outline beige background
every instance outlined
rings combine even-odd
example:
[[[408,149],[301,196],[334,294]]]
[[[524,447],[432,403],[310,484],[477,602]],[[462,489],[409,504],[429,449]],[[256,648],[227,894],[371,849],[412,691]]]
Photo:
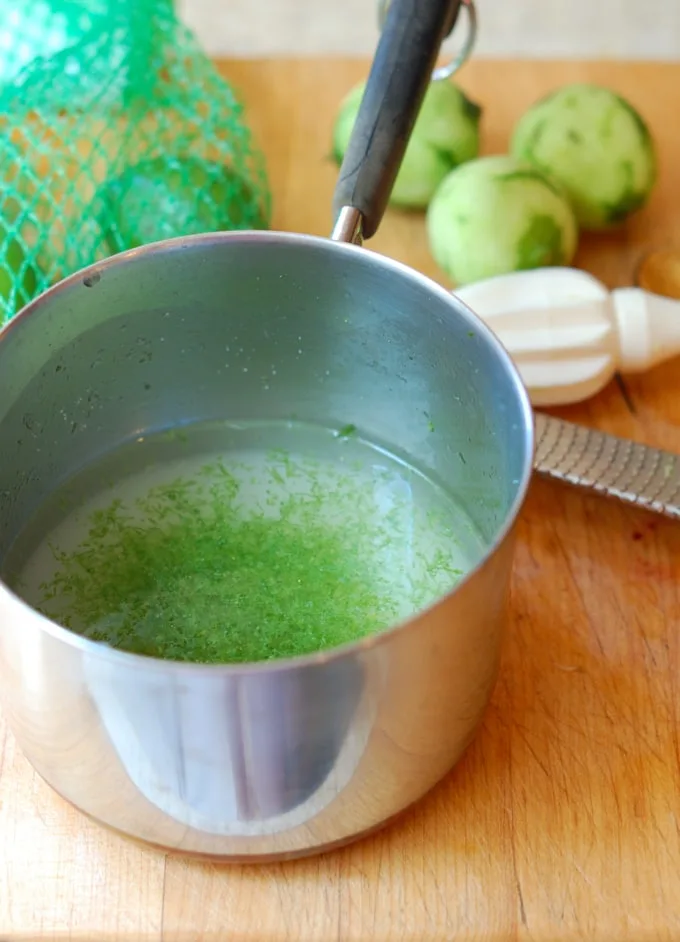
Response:
[[[477,56],[498,56],[675,59],[680,58],[680,0],[503,0],[477,0],[480,19],[480,32]],[[196,31],[205,48],[213,55],[237,56],[338,54],[343,55],[369,55],[377,39],[375,0],[178,0],[178,5],[186,20]]]

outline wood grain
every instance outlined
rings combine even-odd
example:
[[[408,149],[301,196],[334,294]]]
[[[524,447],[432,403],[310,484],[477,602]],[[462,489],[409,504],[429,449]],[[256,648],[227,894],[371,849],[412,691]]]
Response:
[[[0,936],[15,938],[162,939],[172,942],[221,938],[283,942],[435,940],[667,940],[680,939],[680,639],[680,526],[537,480],[521,519],[509,630],[502,673],[483,730],[458,767],[432,794],[380,835],[318,859],[265,867],[217,866],[163,857],[103,831],[58,799],[30,770],[0,719]],[[652,202],[622,233],[583,240],[579,263],[612,286],[627,284],[643,251],[680,241],[680,65],[476,62],[467,67],[460,82],[484,107],[484,150],[502,152],[514,120],[531,101],[567,80],[607,82],[630,98],[649,120],[660,149],[660,181]],[[364,61],[227,62],[223,67],[248,105],[249,120],[268,157],[277,228],[327,234],[335,167],[326,159],[335,107],[346,89],[367,71]],[[680,452],[680,377],[677,360],[620,387],[614,382],[593,401],[559,414]],[[390,212],[371,248],[396,257],[441,280],[428,253],[422,217]]]

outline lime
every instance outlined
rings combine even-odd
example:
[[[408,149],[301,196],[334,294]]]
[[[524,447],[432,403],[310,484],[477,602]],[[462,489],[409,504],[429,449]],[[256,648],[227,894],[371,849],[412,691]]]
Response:
[[[629,102],[609,89],[592,84],[578,83],[568,85],[538,102],[523,115],[514,131],[510,150],[517,157],[548,173],[562,185],[572,204],[581,228],[593,230],[607,229],[618,224],[647,201],[656,179],[656,155],[652,137],[642,117]]]
[[[32,299],[37,291],[38,281],[35,269],[30,263],[22,245],[16,235],[6,229],[4,224],[0,223],[0,323],[7,321]]]
[[[456,284],[460,285],[517,270],[569,264],[575,254],[578,230],[571,206],[559,187],[541,172],[508,156],[491,156],[468,162],[448,175],[438,189],[428,209],[427,228],[431,251],[438,264]]]
[[[426,93],[390,197],[391,205],[407,208],[423,208],[427,206],[437,187],[448,173],[457,166],[476,157],[479,150],[479,126],[482,112],[480,107],[472,101],[452,82],[442,80],[430,83]],[[362,82],[351,90],[341,104],[333,132],[333,154],[338,165],[342,162],[358,114],[366,83]]]
[[[97,215],[111,251],[115,252],[174,237],[222,230],[263,229],[267,227],[262,209],[247,182],[237,173],[225,165],[191,157],[174,158],[157,157],[131,167],[116,179],[105,184],[96,196]]]

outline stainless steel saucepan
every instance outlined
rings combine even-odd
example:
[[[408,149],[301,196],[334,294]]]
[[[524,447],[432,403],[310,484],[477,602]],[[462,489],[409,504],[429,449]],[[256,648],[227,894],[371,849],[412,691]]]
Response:
[[[486,327],[449,293],[408,268],[349,243],[372,236],[380,220],[442,41],[458,11],[452,0],[393,0],[386,19],[357,125],[337,186],[333,240],[277,233],[220,233],[175,240],[124,253],[64,280],[25,308],[0,334],[0,572],[15,539],[58,484],[127,440],[184,422],[222,418],[354,422],[367,437],[387,443],[447,483],[465,506],[489,548],[481,562],[456,590],[411,620],[377,636],[319,655],[252,665],[198,666],[135,656],[87,640],[43,618],[4,584],[0,585],[0,696],[8,722],[31,764],[57,792],[97,820],[134,837],[174,850],[245,859],[313,853],[353,838],[387,821],[431,788],[455,763],[475,731],[494,684],[512,553],[513,531],[532,468],[532,413],[521,382],[507,355]]]
[[[481,562],[447,595],[405,623],[356,643],[311,656],[249,665],[201,666],[138,656],[94,643],[49,621],[0,582],[0,695],[4,713],[22,749],[39,774],[62,796],[105,825],[164,848],[231,859],[258,859],[318,852],[377,828],[428,791],[455,763],[475,733],[495,682],[513,551],[513,533],[533,467],[533,416],[522,383],[508,356],[484,324],[451,295],[415,271],[352,244],[376,231],[439,48],[457,6],[448,0],[392,0],[357,124],[334,197],[336,223],[333,240],[278,233],[217,233],[160,243],[113,257],[58,284],[25,308],[0,334],[0,573],[15,540],[59,483],[139,435],[202,419],[300,419],[316,424],[355,422],[369,438],[388,443],[447,484],[466,508],[487,546]]]

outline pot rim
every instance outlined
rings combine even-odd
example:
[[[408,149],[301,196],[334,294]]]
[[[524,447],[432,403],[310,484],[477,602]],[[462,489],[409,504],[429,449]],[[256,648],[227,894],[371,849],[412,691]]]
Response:
[[[375,251],[320,236],[272,230],[239,230],[211,232],[163,240],[121,252],[82,268],[51,286],[27,304],[0,329],[0,346],[17,326],[49,304],[56,297],[87,281],[94,286],[107,271],[128,266],[142,256],[167,255],[204,245],[229,244],[233,242],[287,244],[336,252],[359,253],[370,262],[414,283],[420,290],[457,307],[457,314],[467,320],[483,337],[505,368],[521,408],[523,427],[518,431],[526,445],[526,456],[515,496],[502,524],[478,561],[451,589],[409,617],[396,622],[376,633],[329,649],[309,654],[258,662],[204,664],[152,657],[114,648],[87,638],[51,620],[30,605],[0,579],[0,603],[5,600],[36,620],[39,627],[56,639],[87,654],[123,664],[164,672],[171,670],[183,674],[224,674],[240,676],[308,668],[355,656],[386,644],[397,633],[405,633],[450,597],[463,589],[496,553],[514,528],[525,501],[532,475],[535,444],[533,412],[529,397],[518,370],[508,353],[488,325],[463,302],[432,279],[407,265]]]

